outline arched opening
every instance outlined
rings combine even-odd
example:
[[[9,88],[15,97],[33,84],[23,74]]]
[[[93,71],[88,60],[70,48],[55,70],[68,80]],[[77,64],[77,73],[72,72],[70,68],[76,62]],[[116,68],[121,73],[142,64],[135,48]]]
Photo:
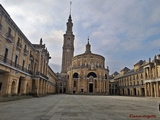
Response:
[[[15,94],[16,92],[15,93],[16,89],[16,85],[15,81],[13,81],[11,87],[11,94]]]
[[[88,77],[93,76],[95,78],[98,76],[93,72],[91,72],[86,76]]]
[[[73,78],[78,78],[78,73],[74,73],[73,76]]]

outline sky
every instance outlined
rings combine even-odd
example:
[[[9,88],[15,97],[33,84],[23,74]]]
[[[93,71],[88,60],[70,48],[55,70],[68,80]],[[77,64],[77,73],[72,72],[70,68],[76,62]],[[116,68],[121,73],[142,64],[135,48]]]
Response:
[[[115,71],[120,72],[120,70],[126,67],[133,69],[134,64],[140,60],[144,60],[148,61],[149,57],[153,59],[155,55],[160,54],[160,0],[72,0],[71,12],[73,24],[73,31],[75,38],[74,44],[75,48],[74,55],[77,55],[85,52],[85,46],[87,43],[88,35],[90,39],[91,49],[93,53],[99,54],[105,57],[105,67],[109,66],[110,74],[111,74]],[[48,50],[52,58],[50,59],[49,64],[54,71],[55,72],[61,72],[62,54],[63,39],[63,35],[66,31],[66,23],[68,19],[70,11],[70,0],[1,0],[0,4],[4,7],[14,21],[22,31],[29,40],[34,44],[39,43],[41,37]]]

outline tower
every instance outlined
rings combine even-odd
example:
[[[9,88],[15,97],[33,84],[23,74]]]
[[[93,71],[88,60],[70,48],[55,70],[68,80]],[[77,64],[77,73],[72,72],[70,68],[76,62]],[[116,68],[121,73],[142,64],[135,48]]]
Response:
[[[70,16],[69,14],[68,22],[66,24],[67,27],[66,32],[64,35],[63,48],[62,46],[63,51],[62,56],[62,68],[61,73],[67,73],[67,68],[71,65],[73,54],[74,56],[74,36],[72,31],[73,25],[71,15],[71,5],[70,7]]]

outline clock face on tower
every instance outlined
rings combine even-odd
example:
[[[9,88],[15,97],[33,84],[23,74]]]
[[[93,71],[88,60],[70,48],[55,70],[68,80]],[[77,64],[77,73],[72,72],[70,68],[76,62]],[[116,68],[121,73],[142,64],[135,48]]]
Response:
[[[67,48],[67,52],[70,52],[69,48],[68,50]]]

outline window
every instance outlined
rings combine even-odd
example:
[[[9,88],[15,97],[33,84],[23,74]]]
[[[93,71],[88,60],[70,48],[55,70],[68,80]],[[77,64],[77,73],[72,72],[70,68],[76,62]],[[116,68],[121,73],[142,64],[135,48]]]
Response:
[[[20,43],[20,38],[18,36],[18,39],[17,43]]]
[[[4,60],[5,64],[7,61],[8,51],[7,47],[5,50]]]
[[[130,82],[130,86],[132,86],[132,82]]]
[[[2,87],[2,82],[0,82],[0,92]]]
[[[0,23],[0,33],[2,30],[2,25]]]
[[[67,43],[68,46],[70,46],[70,38],[68,38]]]
[[[139,81],[137,81],[137,85],[139,85]]]
[[[28,66],[28,70],[30,70],[30,63]]]
[[[17,64],[18,56],[16,54],[15,59],[15,65],[14,65],[16,68]]]
[[[8,27],[8,35],[11,35],[11,29],[12,28]]]
[[[26,44],[24,49],[26,50],[26,46],[27,48]]]
[[[22,66],[22,70],[24,70],[25,61],[23,60]]]
[[[143,75],[141,73],[141,78],[143,78]]]

